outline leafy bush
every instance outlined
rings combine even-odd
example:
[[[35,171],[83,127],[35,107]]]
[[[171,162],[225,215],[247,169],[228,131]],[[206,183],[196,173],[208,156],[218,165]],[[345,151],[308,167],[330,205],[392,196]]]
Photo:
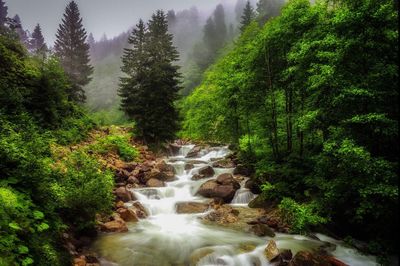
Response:
[[[282,217],[286,223],[290,224],[290,230],[294,233],[303,233],[309,231],[311,228],[328,222],[327,218],[319,216],[315,203],[304,204],[300,204],[293,200],[289,198],[284,198],[279,205],[279,209]]]
[[[96,213],[101,213],[108,212],[111,208],[113,200],[112,190],[114,185],[113,174],[107,170],[102,170],[99,163],[93,158],[81,151],[77,151],[72,153],[59,164],[56,171],[58,178],[50,185],[53,197],[58,207],[57,208],[65,218],[79,229],[83,229],[92,227],[94,223]]]
[[[101,154],[106,154],[111,151],[115,152],[119,155],[122,160],[127,161],[131,161],[137,158],[139,154],[138,150],[130,144],[130,134],[123,135],[119,134],[112,134],[100,139],[96,143],[91,145],[90,148],[95,152]]]

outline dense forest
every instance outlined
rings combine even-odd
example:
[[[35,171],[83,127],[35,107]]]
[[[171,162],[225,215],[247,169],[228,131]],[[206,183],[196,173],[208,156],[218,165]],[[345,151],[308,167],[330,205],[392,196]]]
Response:
[[[276,211],[285,229],[279,233],[311,236],[315,231],[337,238],[363,254],[376,256],[378,264],[391,265],[392,256],[397,256],[398,210],[398,9],[398,2],[391,0],[287,0],[236,1],[232,4],[216,3],[209,13],[196,8],[164,11],[156,8],[149,20],[131,21],[133,26],[115,37],[96,40],[84,27],[84,19],[75,1],[68,2],[60,19],[54,44],[47,43],[39,23],[30,32],[23,28],[20,16],[9,14],[6,1],[0,0],[0,265],[103,265],[102,255],[85,255],[85,263],[81,264],[81,255],[93,246],[94,239],[104,232],[128,232],[121,215],[128,223],[152,215],[148,205],[133,205],[136,209],[128,221],[124,204],[135,201],[134,189],[169,187],[166,183],[176,181],[177,169],[198,170],[188,181],[218,176],[211,168],[234,168],[228,181],[217,178],[215,186],[235,188],[228,198],[198,193],[213,200],[204,210],[223,208],[236,198],[241,186],[235,178],[245,176],[251,182],[252,200],[244,203],[251,208]],[[232,153],[216,164],[214,158],[189,156],[201,154],[200,148],[213,152],[213,145],[228,147]],[[265,250],[268,261],[256,265],[271,265],[278,256],[282,265],[348,265],[323,262],[304,264],[285,258],[281,253],[269,259],[269,244]],[[180,156],[188,143],[191,149],[179,167],[161,160],[178,148]],[[173,261],[166,265],[197,265],[197,262]],[[123,225],[115,229],[106,228],[108,223]],[[209,175],[202,173],[204,169],[213,172]],[[150,195],[153,201],[161,195]]]
[[[393,249],[396,245],[396,237],[398,198],[398,89],[398,17],[392,1],[320,1],[313,5],[305,0],[297,0],[287,3],[281,14],[264,25],[254,22],[250,23],[232,48],[211,67],[207,71],[201,85],[187,98],[181,102],[184,118],[182,136],[192,139],[205,139],[234,144],[240,152],[241,159],[253,167],[257,180],[262,186],[264,199],[281,202],[281,207],[293,212],[292,221],[300,232],[312,226],[323,224],[337,233],[371,240],[371,250],[383,246]]]

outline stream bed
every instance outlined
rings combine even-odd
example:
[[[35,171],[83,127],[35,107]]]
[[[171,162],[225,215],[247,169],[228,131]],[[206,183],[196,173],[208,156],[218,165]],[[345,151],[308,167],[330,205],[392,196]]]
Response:
[[[265,258],[264,250],[271,237],[259,237],[253,234],[233,230],[219,226],[204,224],[199,218],[206,215],[208,211],[198,214],[177,214],[175,205],[180,202],[208,202],[210,199],[195,195],[197,191],[204,182],[224,173],[232,173],[234,168],[214,168],[215,173],[213,177],[195,181],[190,178],[202,167],[209,165],[217,158],[222,158],[231,152],[225,147],[219,147],[201,151],[197,158],[186,158],[187,153],[192,149],[194,145],[185,145],[180,150],[178,155],[166,158],[166,162],[174,166],[176,173],[176,181],[168,182],[166,187],[154,188],[140,188],[132,190],[136,198],[146,209],[149,214],[148,218],[140,220],[136,223],[127,223],[129,232],[101,234],[92,247],[101,257],[101,265],[108,266],[116,265],[123,266],[161,266],[200,265],[259,266],[274,265]],[[294,253],[303,250],[312,250],[329,242],[336,248],[329,253],[346,264],[354,266],[361,266],[378,265],[374,257],[362,255],[357,251],[346,246],[342,242],[321,234],[315,234],[319,240],[314,239],[299,235],[276,233],[274,239],[279,249],[289,249]],[[256,196],[244,187],[243,181],[232,202],[233,206],[247,207],[247,203]],[[198,161],[191,170],[184,170],[185,161],[194,160]],[[256,247],[249,251],[246,246]]]

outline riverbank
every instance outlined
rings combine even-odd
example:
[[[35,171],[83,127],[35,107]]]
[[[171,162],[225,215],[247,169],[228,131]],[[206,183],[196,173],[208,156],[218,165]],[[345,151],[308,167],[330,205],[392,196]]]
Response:
[[[106,167],[114,172],[115,178],[114,194],[116,198],[112,214],[97,216],[97,229],[100,234],[98,238],[87,241],[86,247],[69,246],[70,252],[75,255],[74,265],[112,265],[113,261],[121,265],[201,265],[207,261],[212,264],[225,263],[229,265],[266,265],[279,262],[279,265],[300,265],[305,261],[311,265],[347,265],[343,263],[361,260],[364,264],[348,264],[352,265],[373,265],[373,258],[364,257],[340,242],[323,236],[315,235],[309,237],[287,234],[290,229],[280,218],[277,208],[248,208],[248,204],[259,192],[248,178],[245,167],[237,164],[236,157],[225,147],[215,147],[206,144],[190,145],[186,142],[179,141],[166,147],[162,153],[154,154],[146,147],[132,139],[131,143],[140,153],[134,161],[122,161],[114,154],[102,154],[101,159]],[[187,239],[192,239],[188,249],[184,246]],[[160,247],[161,243],[168,243],[168,247]],[[353,255],[343,255],[343,249]],[[342,257],[341,261],[334,256]]]

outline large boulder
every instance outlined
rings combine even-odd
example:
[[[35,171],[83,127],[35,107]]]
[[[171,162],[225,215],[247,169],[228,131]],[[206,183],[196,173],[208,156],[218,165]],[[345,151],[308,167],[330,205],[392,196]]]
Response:
[[[164,187],[165,185],[166,184],[162,181],[158,179],[154,178],[150,178],[146,183],[147,186],[150,187]]]
[[[148,212],[147,211],[144,207],[140,202],[136,201],[137,202],[134,202],[130,208],[130,209],[134,211],[137,217],[142,219],[147,217],[148,216]]]
[[[230,159],[226,158],[228,159],[225,159],[219,160],[213,163],[212,166],[218,168],[234,168],[235,166],[234,162]]]
[[[114,193],[118,201],[119,200],[125,202],[126,202],[130,201],[134,199],[133,194],[125,187],[117,187],[119,188],[115,189]]]
[[[228,224],[234,224],[238,222],[239,217],[239,211],[235,209],[228,205],[220,205],[222,206],[217,206],[215,210],[211,212],[204,217],[203,216],[203,220],[214,222],[221,225]]]
[[[194,202],[179,202],[181,203],[177,203],[176,206],[177,213],[181,214],[184,213],[202,213],[206,211],[209,207],[209,205],[204,203]]]
[[[161,180],[167,181],[175,179],[175,169],[172,165],[168,164],[163,160],[162,160],[157,163],[156,162],[155,169],[156,169],[162,173],[162,177]]]
[[[168,153],[171,155],[177,155],[179,152],[181,148],[181,145],[180,145],[176,143],[169,143],[167,149],[168,149]]]
[[[222,185],[232,185],[235,189],[239,189],[240,188],[240,184],[234,179],[233,175],[232,175],[228,173],[224,173],[219,175],[216,180],[217,182],[218,183]]]
[[[203,175],[205,177],[212,177],[215,173],[214,169],[210,166],[205,166],[201,168],[200,168],[198,172],[199,175]]]
[[[226,203],[230,203],[233,198],[236,192],[240,187],[239,183],[233,179],[232,175],[228,174],[222,174],[215,180],[210,180],[202,184],[197,193],[203,197],[214,198],[220,198]]]
[[[186,156],[186,158],[191,158],[198,157],[200,152],[201,152],[202,148],[203,147],[197,146],[196,146],[190,150]]]

